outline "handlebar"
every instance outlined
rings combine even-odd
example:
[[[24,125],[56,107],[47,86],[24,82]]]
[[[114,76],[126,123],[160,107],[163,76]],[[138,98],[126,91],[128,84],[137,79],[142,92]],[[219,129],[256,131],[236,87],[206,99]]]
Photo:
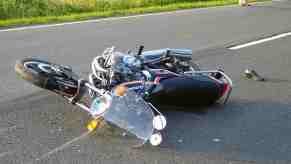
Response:
[[[144,46],[142,44],[139,48],[139,50],[137,56],[140,56],[141,55],[144,48]]]

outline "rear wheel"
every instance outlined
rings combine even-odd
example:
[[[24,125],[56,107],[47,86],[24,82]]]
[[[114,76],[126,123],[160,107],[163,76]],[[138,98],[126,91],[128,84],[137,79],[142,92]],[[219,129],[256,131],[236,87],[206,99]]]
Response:
[[[26,80],[39,87],[50,90],[59,94],[63,96],[71,97],[74,96],[77,91],[78,82],[77,78],[74,74],[70,68],[56,64],[41,60],[32,58],[27,58],[16,62],[15,69],[16,73],[21,77]]]

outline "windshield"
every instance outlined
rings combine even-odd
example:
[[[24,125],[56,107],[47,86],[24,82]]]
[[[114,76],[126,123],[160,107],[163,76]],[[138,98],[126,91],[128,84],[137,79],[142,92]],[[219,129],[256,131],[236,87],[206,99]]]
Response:
[[[122,129],[123,129],[130,133],[136,137],[140,140],[142,140],[142,144],[144,144],[151,136],[152,135],[154,130],[153,125],[153,120],[154,114],[150,106],[138,95],[135,92],[131,91],[127,91],[125,96],[112,96],[112,101],[110,106],[103,114],[103,118],[107,121]]]

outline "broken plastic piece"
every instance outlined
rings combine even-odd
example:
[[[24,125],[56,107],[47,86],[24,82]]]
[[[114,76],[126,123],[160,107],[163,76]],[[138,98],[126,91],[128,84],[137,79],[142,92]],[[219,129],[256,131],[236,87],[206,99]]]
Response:
[[[251,69],[246,69],[244,72],[244,76],[249,79],[252,79],[258,81],[265,81],[265,79],[258,74],[255,70]]]

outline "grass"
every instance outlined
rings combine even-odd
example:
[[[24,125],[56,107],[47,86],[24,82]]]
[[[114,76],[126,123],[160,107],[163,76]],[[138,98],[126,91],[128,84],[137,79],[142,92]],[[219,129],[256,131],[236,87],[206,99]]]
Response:
[[[188,2],[171,3],[163,4],[155,4],[151,2],[153,1],[158,2],[155,0],[110,0],[111,3],[116,2],[115,4],[101,7],[93,3],[89,3],[86,5],[78,5],[78,7],[73,8],[71,4],[72,3],[77,1],[82,2],[85,0],[55,0],[53,1],[60,1],[64,2],[62,11],[57,10],[48,12],[43,8],[43,13],[34,11],[35,12],[27,12],[27,15],[23,14],[20,15],[16,13],[8,15],[8,11],[6,16],[1,19],[1,14],[0,17],[0,27],[10,27],[23,25],[42,24],[56,23],[60,22],[77,21],[90,19],[97,18],[102,18],[116,16],[124,16],[138,14],[158,12],[178,10],[179,9],[183,9],[198,8],[227,5],[237,4],[237,0],[208,0]],[[128,3],[116,3],[123,1],[125,2],[134,1],[132,4]],[[175,2],[180,0],[168,0],[167,2]],[[140,3],[146,1],[149,3]],[[86,0],[88,2],[93,0]],[[108,0],[103,0],[104,2]],[[37,0],[42,1],[44,0]],[[163,1],[158,1],[159,2]]]

